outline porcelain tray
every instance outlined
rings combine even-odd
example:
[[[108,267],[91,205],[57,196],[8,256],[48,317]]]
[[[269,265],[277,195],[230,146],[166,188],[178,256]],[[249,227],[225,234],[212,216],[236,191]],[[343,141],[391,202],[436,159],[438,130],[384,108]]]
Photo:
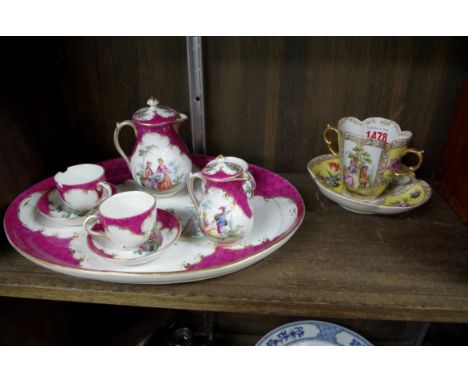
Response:
[[[158,208],[167,210],[179,219],[182,232],[178,241],[167,249],[155,260],[149,263],[135,266],[118,264],[94,254],[88,247],[86,234],[80,226],[66,226],[48,219],[37,211],[37,203],[43,194],[53,187],[53,179],[49,178],[33,186],[17,197],[9,207],[5,215],[4,226],[8,239],[14,248],[28,259],[46,268],[72,276],[113,282],[151,284],[165,284],[195,281],[225,275],[245,268],[263,259],[288,241],[301,224],[304,216],[304,203],[297,189],[279,175],[251,164],[249,168],[257,183],[256,193],[252,201],[255,219],[252,231],[244,240],[235,246],[226,248],[216,246],[202,235],[198,227],[195,210],[186,190],[170,198],[158,199]],[[105,168],[107,180],[117,186],[120,191],[135,188],[127,167],[122,159],[114,159],[99,163]],[[212,157],[194,155],[192,159],[196,166],[203,167]]]

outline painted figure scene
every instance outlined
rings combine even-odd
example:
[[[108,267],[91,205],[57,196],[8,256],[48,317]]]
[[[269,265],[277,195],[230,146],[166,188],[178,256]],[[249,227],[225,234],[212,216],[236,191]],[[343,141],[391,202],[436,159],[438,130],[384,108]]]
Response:
[[[144,243],[139,246],[134,252],[135,253],[142,255],[147,252],[152,251],[150,252],[155,252],[161,245],[163,238],[162,234],[161,233],[161,223],[158,223],[153,229],[148,240]]]
[[[175,179],[174,180],[170,174],[174,172],[166,165],[163,158],[158,158],[156,165],[151,161],[146,161],[144,169],[138,173],[138,177],[140,181],[141,185],[148,189],[151,189],[159,191],[167,191],[172,189],[177,186],[180,182],[180,176]]]
[[[233,226],[231,216],[233,212],[231,207],[227,206],[220,206],[211,219],[208,214],[205,210],[200,217],[202,229],[205,234],[215,238],[226,240],[239,236],[243,228],[241,225]]]
[[[362,189],[362,190],[371,188],[372,180],[370,174],[370,168],[372,164],[372,159],[370,153],[358,146],[356,146],[346,155],[347,161],[347,165],[344,169],[344,175],[343,179],[347,186],[356,189]]]
[[[151,162],[147,160],[144,172],[144,177],[142,180],[145,185],[150,187],[148,188],[153,188],[157,190],[168,190],[172,188],[173,184],[169,174],[169,171],[162,158],[159,158],[157,168],[156,166],[156,171],[153,171]]]

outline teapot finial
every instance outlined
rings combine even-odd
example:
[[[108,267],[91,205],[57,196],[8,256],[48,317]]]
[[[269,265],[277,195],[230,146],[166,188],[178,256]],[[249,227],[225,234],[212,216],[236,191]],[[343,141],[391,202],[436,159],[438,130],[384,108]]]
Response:
[[[153,96],[152,96],[148,99],[147,103],[152,111],[156,111],[156,108],[159,103],[159,101]]]

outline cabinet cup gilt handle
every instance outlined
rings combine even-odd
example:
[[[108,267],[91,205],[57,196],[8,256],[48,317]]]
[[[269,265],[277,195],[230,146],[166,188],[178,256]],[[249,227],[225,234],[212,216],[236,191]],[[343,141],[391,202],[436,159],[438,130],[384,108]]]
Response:
[[[333,148],[333,145],[334,141],[330,139],[328,133],[331,131],[335,132],[337,136],[337,140],[338,139],[339,133],[338,129],[328,124],[323,133],[323,138],[328,147],[329,150],[333,155],[338,156],[338,152]]]

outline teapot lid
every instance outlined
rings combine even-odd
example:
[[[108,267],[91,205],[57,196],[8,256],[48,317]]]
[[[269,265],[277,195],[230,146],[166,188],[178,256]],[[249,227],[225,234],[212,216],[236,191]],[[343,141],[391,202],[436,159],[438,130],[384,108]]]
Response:
[[[155,126],[153,125],[162,125],[176,122],[180,122],[188,118],[187,116],[167,106],[159,105],[159,101],[155,97],[151,96],[147,102],[148,106],[140,109],[133,114],[132,120],[138,124]]]
[[[238,177],[243,171],[242,167],[235,163],[231,162],[227,162],[225,156],[220,155],[215,159],[209,162],[201,171],[203,175],[207,178],[211,180],[216,180],[220,181]]]

